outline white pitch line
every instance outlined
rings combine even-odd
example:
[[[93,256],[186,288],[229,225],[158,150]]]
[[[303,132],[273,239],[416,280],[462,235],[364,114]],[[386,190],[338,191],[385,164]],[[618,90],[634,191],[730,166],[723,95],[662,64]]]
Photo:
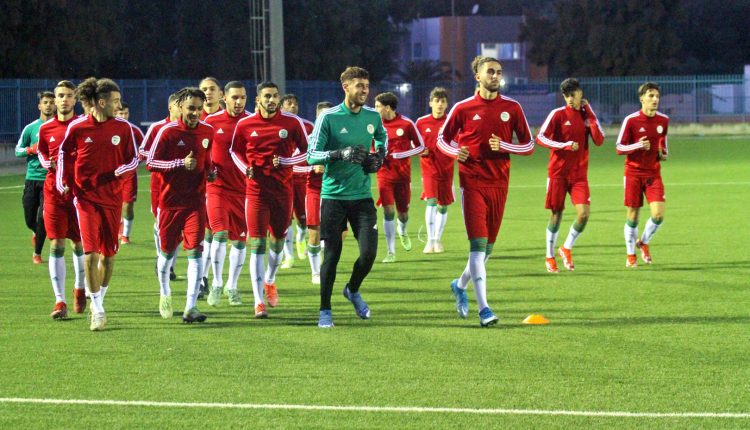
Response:
[[[22,188],[25,186],[23,185],[15,185],[17,186],[12,186],[0,187],[0,190],[4,190],[13,189]]]
[[[608,417],[623,418],[719,418],[750,419],[750,413],[712,412],[643,412],[609,411],[542,410],[530,409],[506,409],[492,408],[488,409],[470,408],[426,407],[354,406],[309,405],[291,404],[218,403],[196,402],[164,402],[133,400],[94,400],[72,399],[12,398],[0,398],[0,403],[29,404],[75,405],[135,406],[165,408],[197,408],[220,409],[259,409],[282,410],[325,411],[416,413],[480,414],[485,415],[523,415],[556,416]]]

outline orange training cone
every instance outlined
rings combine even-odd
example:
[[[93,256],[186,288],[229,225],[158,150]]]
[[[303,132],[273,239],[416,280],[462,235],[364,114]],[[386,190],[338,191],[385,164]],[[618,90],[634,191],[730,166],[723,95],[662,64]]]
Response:
[[[550,323],[550,321],[542,315],[540,314],[531,314],[523,320],[523,324],[534,325],[545,325]]]

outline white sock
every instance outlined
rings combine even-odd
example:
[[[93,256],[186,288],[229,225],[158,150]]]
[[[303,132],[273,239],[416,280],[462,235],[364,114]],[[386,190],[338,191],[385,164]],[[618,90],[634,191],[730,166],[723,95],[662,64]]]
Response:
[[[397,219],[397,230],[399,235],[403,236],[407,234],[407,226],[408,220],[407,222],[403,222],[399,219]]]
[[[213,278],[212,287],[222,287],[224,283],[223,280],[223,268],[226,256],[226,242],[221,242],[218,240],[214,240],[211,244],[210,250],[213,273]]]
[[[50,254],[48,264],[53,291],[55,296],[56,302],[66,302],[65,297],[65,291],[66,269],[64,257],[55,257]]]
[[[201,278],[199,274],[203,272],[201,265],[204,259],[200,258],[188,258],[187,277],[188,284],[187,289],[185,311],[189,310],[196,306],[196,304]]]
[[[179,251],[179,246],[174,250],[174,254],[171,260],[170,261],[170,269],[173,270],[176,263],[177,256]]]
[[[624,236],[626,244],[627,254],[630,255],[635,255],[635,245],[636,239],[638,235],[638,230],[637,226],[635,227],[629,227],[626,222],[624,229]]]
[[[263,281],[265,269],[265,254],[261,254],[251,253],[249,268],[252,288],[254,297],[255,305],[256,306],[263,303]]]
[[[298,223],[297,228],[296,241],[299,242],[304,242],[305,237],[307,230],[305,227],[301,227]]]
[[[426,225],[427,235],[428,242],[435,240],[436,228],[435,220],[437,211],[437,207],[427,205],[425,212],[425,221]]]
[[[90,307],[93,313],[100,313],[104,312],[102,292],[99,291],[95,293],[93,292],[90,293]]]
[[[448,216],[447,212],[443,213],[437,212],[435,218],[435,240],[440,242],[447,220],[447,216]]]
[[[160,254],[157,259],[157,274],[160,287],[160,296],[170,296],[171,294],[170,282],[169,273],[169,269],[171,260],[164,256],[165,255]]]
[[[470,253],[469,260],[469,264],[471,272],[471,279],[474,284],[474,288],[478,305],[480,311],[488,306],[486,295],[486,268],[485,264],[486,260],[486,253],[475,251]]]
[[[318,252],[314,254],[310,251],[311,246],[308,243],[308,258],[310,263],[311,271],[311,275],[320,275],[322,249],[318,249]]]
[[[468,284],[471,280],[470,264],[470,260],[468,260],[466,266],[464,270],[458,279],[458,287],[462,289],[466,289],[468,286]]]
[[[558,236],[558,232],[551,232],[548,227],[546,230],[545,228],[546,236],[546,258],[553,258],[555,254],[555,249],[556,241]]]
[[[269,248],[268,257],[268,266],[267,270],[265,274],[265,282],[272,285],[275,281],[275,277],[282,260],[284,256],[284,252],[278,253]]]
[[[159,231],[157,223],[154,223],[153,230],[153,235],[157,258],[160,255],[161,251],[159,232]]]
[[[230,248],[229,258],[230,264],[227,283],[227,289],[236,290],[238,282],[244,262],[246,258],[246,247],[239,249],[234,246]]]
[[[128,237],[130,236],[130,233],[133,223],[134,220],[128,220],[123,218],[123,231],[122,235]]]
[[[644,244],[648,244],[652,238],[659,228],[661,224],[655,224],[651,218],[649,218],[644,228],[643,234],[641,240]]]
[[[108,285],[101,285],[100,288],[100,290],[102,302],[102,304],[106,296],[108,289]]]
[[[75,282],[74,289],[85,289],[85,279],[84,258],[84,254],[78,255],[73,254],[73,265],[75,273]]]
[[[293,245],[294,237],[293,228],[291,224],[287,230],[284,242],[284,249],[283,247],[284,258],[288,259],[289,258],[294,259],[294,249]],[[270,264],[270,252],[269,255],[269,266]]]
[[[386,238],[387,246],[387,252],[390,254],[395,254],[395,221],[391,220],[384,220],[384,229]]]
[[[211,254],[211,248],[213,241],[208,241],[208,242],[204,240],[202,243],[202,247],[203,251],[202,250],[201,265],[201,270],[199,273],[199,278],[207,278],[209,274],[209,270],[211,263],[210,264]]]
[[[572,226],[571,226],[567,237],[565,241],[563,246],[567,249],[572,249],[577,239],[577,238],[583,233],[578,231]]]

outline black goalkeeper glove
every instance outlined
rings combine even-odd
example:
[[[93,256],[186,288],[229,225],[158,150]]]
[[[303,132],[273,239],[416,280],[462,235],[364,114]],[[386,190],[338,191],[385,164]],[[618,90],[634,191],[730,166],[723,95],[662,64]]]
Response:
[[[329,160],[340,160],[349,162],[355,164],[362,164],[365,159],[367,155],[366,149],[362,146],[356,145],[358,146],[351,146],[329,152]]]
[[[366,159],[362,164],[365,171],[365,173],[375,173],[382,167],[385,156],[385,149],[381,148],[375,153],[368,153]]]

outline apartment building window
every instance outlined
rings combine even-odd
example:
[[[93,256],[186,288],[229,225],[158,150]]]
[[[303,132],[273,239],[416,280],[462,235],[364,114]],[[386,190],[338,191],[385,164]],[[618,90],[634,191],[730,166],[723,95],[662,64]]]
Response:
[[[520,60],[524,58],[522,47],[522,43],[507,43],[487,42],[485,43],[480,43],[479,50],[479,55],[494,57],[500,60]]]

